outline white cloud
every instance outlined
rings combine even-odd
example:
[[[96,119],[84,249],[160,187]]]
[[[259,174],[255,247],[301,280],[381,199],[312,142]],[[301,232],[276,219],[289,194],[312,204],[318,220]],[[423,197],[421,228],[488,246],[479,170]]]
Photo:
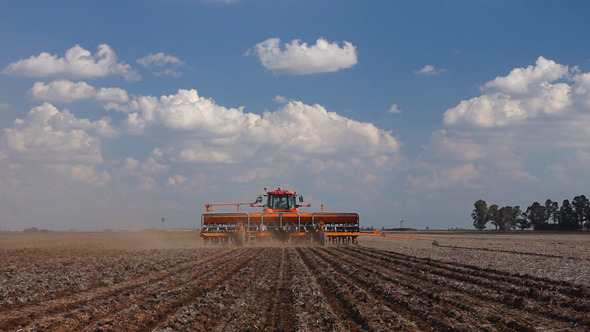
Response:
[[[234,159],[230,153],[226,153],[219,151],[219,147],[215,150],[203,148],[201,143],[194,143],[199,147],[195,148],[185,149],[180,152],[179,156],[180,160],[185,162],[200,163],[235,163]]]
[[[282,104],[284,104],[288,102],[288,99],[285,97],[278,95],[277,94],[273,100],[277,103]]]
[[[583,187],[590,179],[579,175],[590,151],[590,73],[580,73],[576,67],[571,68],[539,56],[535,65],[511,70],[507,76],[499,76],[482,87],[482,95],[460,102],[457,106],[446,111],[443,120],[444,129],[435,131],[407,180],[408,185],[440,190],[453,181],[445,180],[454,176],[445,176],[443,169],[458,169],[463,165],[474,165],[477,175],[468,169],[464,169],[466,177],[473,176],[466,184],[486,188],[490,192],[510,190],[518,191],[522,185],[530,186],[532,191],[551,185],[562,190],[571,190],[572,186]]]
[[[103,162],[100,146],[100,139],[96,136],[91,135],[89,131],[102,134],[113,135],[113,130],[110,126],[108,119],[104,118],[97,121],[90,121],[86,119],[78,119],[72,114],[66,110],[61,112],[51,104],[45,103],[28,111],[26,119],[16,119],[14,128],[6,128],[0,142],[3,151],[14,160],[42,161],[48,163],[85,164],[99,164]]]
[[[151,66],[155,66],[159,67],[167,65],[184,65],[185,63],[178,58],[174,56],[166,54],[162,52],[157,53],[151,53],[144,57],[137,60],[136,62],[141,65],[145,67]]]
[[[42,82],[36,82],[29,92],[32,96],[34,98],[38,100],[49,101],[71,102],[76,100],[80,100],[93,98],[102,102],[114,102],[123,103],[128,101],[129,99],[127,92],[120,88],[102,88],[98,89],[84,82],[74,82],[61,79],[46,84]]]
[[[187,182],[188,180],[189,179],[183,176],[184,175],[175,174],[167,179],[167,185],[172,186],[178,186],[183,184]]]
[[[426,76],[437,75],[445,72],[447,70],[443,69],[439,69],[435,67],[432,65],[426,65],[421,69],[414,72],[417,74],[424,75]]]
[[[161,155],[162,149],[157,148],[152,151],[149,158],[148,158],[143,162],[132,157],[126,157],[119,167],[112,172],[116,175],[117,181],[125,185],[129,185],[133,183],[135,188],[145,192],[153,192],[160,188],[155,177],[167,174],[170,169],[170,165],[160,163]]]
[[[48,77],[83,78],[89,78],[104,77],[110,75],[118,75],[122,76],[129,81],[141,79],[139,74],[126,63],[117,61],[117,57],[114,51],[106,44],[100,44],[97,51],[94,55],[89,51],[77,45],[67,50],[63,58],[58,58],[57,54],[52,55],[46,52],[42,52],[37,56],[31,56],[30,58],[11,63],[3,70],[4,74],[21,76],[36,77]]]
[[[401,108],[400,110],[397,104],[391,104],[393,105],[389,108],[388,112],[394,114],[400,114],[402,113]]]
[[[159,174],[163,174],[167,173],[170,168],[169,165],[160,163],[159,161],[161,158],[159,154],[161,150],[157,148],[154,149],[149,158],[145,161],[141,162],[131,157],[126,157],[122,165],[119,169],[121,172],[131,174],[138,176],[147,174],[152,175]]]
[[[457,186],[461,188],[473,188],[478,187],[471,182],[474,181],[480,176],[480,172],[476,168],[475,164],[464,164],[453,167],[445,168],[443,167],[432,169],[429,175],[421,176],[416,177],[412,175],[408,176],[407,181],[410,185],[423,190],[437,190]]]
[[[170,76],[174,78],[177,78],[181,76],[182,74],[180,71],[172,69],[165,69],[165,70],[154,72],[154,76],[158,77],[161,76]]]
[[[186,90],[180,89],[176,95],[163,96],[159,98],[148,96],[141,96],[134,99],[129,103],[124,105],[110,105],[115,109],[129,113],[126,124],[132,132],[142,132],[145,128],[155,125],[159,125],[172,130],[189,131],[200,137],[209,138],[225,138],[233,136],[239,133],[243,127],[253,124],[260,116],[250,113],[244,113],[242,108],[227,108],[217,105],[212,99],[199,96],[196,90]]]
[[[146,56],[137,60],[137,63],[145,67],[163,67],[167,66],[172,67],[163,70],[154,72],[154,75],[158,77],[164,75],[171,76],[175,78],[180,77],[182,73],[177,69],[180,66],[184,66],[185,62],[174,56],[160,52],[158,53],[153,53]]]
[[[211,99],[199,96],[196,90],[179,90],[177,94],[162,97],[139,96],[125,104],[111,105],[128,116],[124,122],[132,135],[155,135],[164,138],[156,159],[163,163],[170,163],[174,172],[198,169],[205,174],[208,182],[221,183],[274,182],[278,179],[305,177],[323,177],[332,184],[339,183],[346,177],[347,182],[363,185],[381,186],[394,166],[400,162],[400,143],[391,133],[378,128],[372,124],[356,121],[328,111],[320,105],[308,105],[298,101],[291,101],[272,112],[268,111],[260,115],[246,112],[241,108],[228,108],[218,105]],[[153,181],[141,182],[142,190],[148,188],[155,189],[158,184],[173,189],[177,183],[174,179],[162,178],[142,170],[141,162],[131,159],[121,166],[121,172],[139,179],[139,175],[150,176]]]
[[[515,68],[506,76],[502,77],[498,77],[491,81],[485,84],[485,90],[490,91],[496,91],[509,94],[521,94],[529,92],[531,88],[534,89],[540,85],[560,79],[564,78],[569,76],[569,70],[568,66],[558,64],[541,56],[537,60],[535,66],[530,65],[526,68]]]
[[[252,140],[264,144],[271,142],[280,148],[304,153],[317,154],[348,153],[358,156],[363,156],[394,153],[398,151],[400,144],[390,133],[379,129],[370,123],[364,123],[343,117],[333,112],[328,112],[322,105],[307,105],[298,101],[293,101],[274,112],[266,112],[263,117],[254,123],[248,134]]]
[[[341,48],[337,42],[330,43],[323,38],[319,38],[314,45],[309,46],[307,43],[303,43],[299,40],[294,40],[284,45],[284,49],[281,47],[279,38],[272,38],[258,44],[253,47],[253,53],[256,54],[264,67],[278,73],[297,75],[332,72],[352,67],[357,63],[357,58],[356,47],[349,42],[344,41]]]
[[[445,130],[441,129],[432,133],[428,146],[439,160],[456,160],[464,162],[472,162],[477,160],[481,160],[489,156],[489,151],[485,146],[472,142],[471,137],[462,137],[458,135],[450,135],[453,137],[449,137],[449,133]]]
[[[71,164],[57,164],[48,166],[55,172],[64,176],[69,179],[98,186],[104,186],[109,182],[111,178],[110,174],[106,171],[97,171],[95,165],[79,164],[69,165]]]
[[[454,108],[447,110],[444,115],[444,124],[448,126],[471,125],[479,127],[496,127],[520,124],[528,120],[543,118],[557,120],[566,115],[573,116],[577,113],[585,113],[590,105],[590,94],[588,74],[576,74],[577,68],[570,69],[566,66],[558,64],[539,56],[535,66],[514,69],[507,76],[499,77],[489,82],[482,87],[483,95],[462,101]],[[572,83],[557,81],[567,79]]]
[[[152,126],[159,126],[169,130],[186,132],[187,137],[198,141],[201,145],[183,149],[181,157],[183,161],[200,161],[207,160],[221,162],[232,162],[237,161],[218,151],[215,156],[206,150],[211,146],[220,147],[230,147],[241,152],[230,155],[241,155],[262,147],[305,154],[353,154],[359,156],[366,156],[396,153],[401,145],[390,133],[377,128],[373,124],[359,122],[328,111],[320,105],[309,105],[296,101],[292,101],[274,112],[266,112],[261,116],[257,114],[244,112],[242,108],[226,108],[216,104],[213,100],[199,96],[196,90],[181,90],[177,94],[158,98],[152,97],[138,97],[125,105],[120,105],[115,108],[129,114],[126,123],[130,132],[139,133]]]

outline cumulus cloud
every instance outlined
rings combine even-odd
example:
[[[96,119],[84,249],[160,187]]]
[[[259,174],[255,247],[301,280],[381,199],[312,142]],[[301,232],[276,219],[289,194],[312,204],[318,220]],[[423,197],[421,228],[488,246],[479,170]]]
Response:
[[[535,88],[544,84],[567,77],[571,74],[568,66],[558,64],[541,56],[537,60],[535,66],[530,65],[526,68],[514,68],[507,76],[499,77],[485,84],[484,90],[492,91],[496,91],[509,94],[524,94],[530,91],[535,92]]]
[[[90,132],[107,136],[114,136],[114,131],[111,127],[107,117],[97,121],[92,121],[85,119],[78,119],[67,110],[61,112],[55,107],[47,102],[42,105],[34,108],[29,111],[25,119],[16,119],[14,128],[6,128],[0,142],[3,152],[16,160],[33,160],[61,164],[99,164],[103,162],[100,145],[100,139]]]
[[[465,176],[472,179],[467,184],[477,183],[488,188],[503,187],[510,188],[516,184],[547,183],[566,183],[578,185],[588,180],[575,175],[580,173],[580,167],[590,148],[590,73],[581,73],[578,68],[560,64],[540,56],[534,65],[513,69],[505,76],[500,76],[483,85],[481,95],[461,102],[457,106],[446,111],[443,118],[444,129],[435,131],[420,157],[421,167],[408,180],[408,184],[416,186],[421,185],[432,188],[444,188],[445,184],[453,182],[439,180],[444,175],[440,168],[455,169],[461,165],[473,164],[478,175],[466,168]]]
[[[334,112],[329,112],[321,105],[308,105],[298,101],[290,101],[288,104],[274,112],[266,112],[250,129],[248,136],[254,141],[264,144],[272,143],[285,149],[312,154],[348,153],[358,156],[363,156],[394,153],[398,151],[400,144],[390,133],[382,130],[369,123],[360,122],[341,116]]]
[[[167,66],[172,68],[168,68],[158,71],[154,72],[154,75],[157,76],[167,75],[172,77],[177,78],[181,76],[181,72],[177,68],[185,65],[185,62],[174,56],[161,52],[157,53],[151,53],[144,57],[137,60],[137,63],[145,67],[154,67],[158,68]]]
[[[226,108],[216,104],[213,100],[199,96],[196,90],[180,90],[175,95],[156,97],[138,97],[124,105],[120,105],[115,108],[128,114],[126,124],[131,132],[140,133],[150,126],[159,126],[171,130],[187,132],[191,138],[198,139],[201,146],[184,149],[180,157],[185,161],[235,162],[235,160],[220,151],[221,147],[233,147],[241,144],[239,156],[247,151],[265,147],[306,154],[329,154],[348,153],[361,156],[396,153],[401,145],[390,133],[382,130],[369,123],[358,122],[328,111],[320,105],[307,105],[298,101],[291,101],[274,112],[266,112],[262,115],[244,112],[243,108]],[[217,155],[207,151],[207,144],[217,146]]]
[[[356,47],[350,42],[344,41],[342,47],[336,42],[330,43],[323,38],[319,38],[314,45],[309,45],[298,40],[294,40],[286,44],[281,48],[280,38],[271,38],[254,46],[252,52],[257,56],[264,67],[276,73],[295,75],[300,75],[329,72],[332,72],[352,67],[357,63],[357,58]]]
[[[4,74],[21,76],[36,77],[56,77],[73,78],[77,79],[82,78],[90,78],[103,77],[111,75],[118,75],[122,76],[129,81],[141,79],[139,74],[127,64],[123,62],[118,62],[116,53],[106,44],[100,44],[96,53],[94,54],[78,45],[67,50],[64,57],[58,57],[57,54],[52,55],[46,52],[42,52],[38,56],[34,56],[11,63],[3,70]]]
[[[77,100],[81,100],[94,98],[95,100],[103,102],[112,102],[123,103],[128,101],[129,99],[127,92],[120,88],[102,88],[98,89],[84,82],[73,82],[65,79],[63,80],[57,80],[49,83],[37,82],[32,87],[29,92],[34,99],[48,101],[71,102]]]
[[[438,75],[445,72],[447,70],[443,69],[439,69],[435,67],[432,65],[426,65],[421,69],[414,72],[417,74],[423,75],[427,76]]]
[[[535,66],[514,69],[506,76],[496,78],[483,86],[481,96],[462,101],[455,107],[446,111],[444,115],[444,124],[449,126],[460,125],[473,125],[479,127],[497,127],[517,124],[529,119],[534,119],[544,115],[554,116],[578,113],[587,109],[590,98],[590,92],[588,88],[587,74],[576,74],[577,68],[570,69],[566,66],[558,64],[539,56]],[[560,82],[566,78],[569,82]]]
[[[261,116],[250,113],[244,113],[242,108],[226,108],[215,103],[212,99],[199,96],[196,90],[186,90],[180,89],[176,95],[163,96],[159,98],[150,96],[139,96],[127,104],[121,105],[111,105],[111,107],[128,114],[126,124],[129,130],[136,133],[142,132],[145,128],[155,125],[160,125],[171,130],[190,131],[199,137],[216,138],[224,138],[234,136],[245,126],[250,125]]]

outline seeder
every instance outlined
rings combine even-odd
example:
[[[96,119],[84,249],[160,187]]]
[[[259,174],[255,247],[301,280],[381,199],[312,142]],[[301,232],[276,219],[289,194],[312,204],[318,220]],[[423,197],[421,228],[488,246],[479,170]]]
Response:
[[[269,191],[265,188],[266,194],[259,195],[254,203],[227,203],[205,204],[206,212],[201,217],[201,236],[206,243],[232,243],[239,246],[249,243],[262,242],[295,243],[308,243],[322,245],[329,243],[357,243],[357,239],[360,234],[359,213],[324,212],[322,207],[322,212],[299,212],[300,207],[310,207],[310,204],[303,205],[303,196],[292,191],[285,190],[280,187],[276,190]],[[236,206],[236,213],[213,213],[213,206]],[[262,208],[262,212],[240,212],[240,206],[244,205]]]

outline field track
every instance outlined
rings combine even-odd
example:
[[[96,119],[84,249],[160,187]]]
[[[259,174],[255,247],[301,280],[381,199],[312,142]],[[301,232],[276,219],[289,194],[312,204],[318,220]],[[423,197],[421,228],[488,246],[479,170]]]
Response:
[[[0,330],[60,330],[65,331],[128,330],[196,330],[219,331],[244,330],[288,331],[303,330],[370,331],[389,330],[540,331],[553,330],[590,331],[590,292],[587,287],[569,283],[417,257],[361,246],[218,249],[146,250],[83,250],[74,252],[33,249],[6,250],[2,253],[12,258],[0,260],[0,270],[3,282],[0,298]]]

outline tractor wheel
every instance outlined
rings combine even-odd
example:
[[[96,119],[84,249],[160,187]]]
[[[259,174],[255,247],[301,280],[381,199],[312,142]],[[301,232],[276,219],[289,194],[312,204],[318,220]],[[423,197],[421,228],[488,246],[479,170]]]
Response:
[[[236,236],[235,239],[236,246],[240,246],[238,247],[244,246],[245,239],[245,235],[243,231],[237,231],[235,235]]]

